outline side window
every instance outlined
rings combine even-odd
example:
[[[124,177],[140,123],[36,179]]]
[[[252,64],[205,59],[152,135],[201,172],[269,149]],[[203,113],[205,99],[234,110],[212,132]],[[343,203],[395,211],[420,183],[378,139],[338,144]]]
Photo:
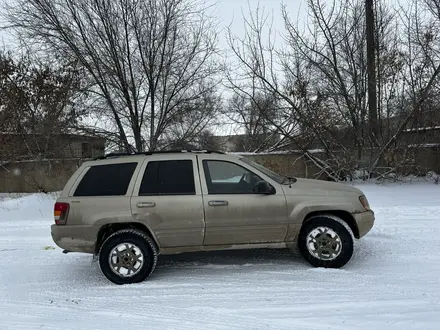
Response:
[[[195,195],[195,187],[193,165],[192,160],[173,160],[169,161],[149,161],[143,176],[139,192],[139,196],[164,195]]]
[[[129,184],[138,163],[122,163],[120,164],[113,164],[92,166],[83,177],[76,190],[74,196],[80,197],[85,196],[122,196],[126,195]]]
[[[258,181],[262,180],[259,176],[239,165],[227,161],[205,160],[203,162],[204,172],[209,194],[252,194],[254,187]]]

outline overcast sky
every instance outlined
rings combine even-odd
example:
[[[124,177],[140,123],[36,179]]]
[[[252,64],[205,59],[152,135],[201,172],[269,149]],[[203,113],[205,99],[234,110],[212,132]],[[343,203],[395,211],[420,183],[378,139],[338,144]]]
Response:
[[[264,9],[266,13],[273,14],[274,19],[273,24],[273,29],[279,32],[283,30],[283,23],[281,15],[281,6],[283,3],[286,5],[291,18],[294,22],[297,18],[300,20],[305,18],[306,12],[307,0],[200,0],[209,3],[215,3],[215,14],[219,19],[222,30],[219,47],[223,49],[227,47],[225,32],[226,27],[232,24],[232,26],[234,33],[239,34],[243,31],[243,20],[242,13],[248,13],[249,9],[254,10],[258,5]],[[11,43],[11,38],[0,30],[0,43],[5,45],[8,49]],[[390,3],[406,5],[410,0],[381,0]],[[13,0],[0,0],[0,4],[6,1],[15,1]],[[0,17],[0,25],[4,24]],[[322,0],[324,4],[326,0]]]
[[[219,42],[219,47],[223,49],[227,48],[225,33],[225,29],[231,24],[234,34],[240,34],[244,31],[243,24],[243,18],[242,13],[247,14],[249,9],[254,10],[259,6],[264,9],[265,13],[273,14],[273,29],[279,32],[283,31],[283,21],[281,15],[281,5],[284,3],[287,7],[290,16],[293,21],[300,20],[300,25],[306,22],[301,22],[306,16],[306,12],[307,0],[199,0],[208,3],[214,3],[214,13],[219,20],[221,29],[222,29]],[[11,37],[0,30],[0,43],[9,48],[11,44]],[[409,0],[381,0],[385,2],[397,4],[407,4]],[[0,3],[8,2],[12,2],[15,0],[0,0]],[[4,24],[0,17],[0,25]],[[327,1],[323,0],[323,4]]]
[[[217,0],[218,4],[216,8],[216,12],[224,27],[226,27],[232,24],[233,31],[239,33],[243,30],[243,18],[242,13],[247,14],[250,8],[254,10],[259,6],[264,9],[265,13],[272,14],[274,18],[273,23],[273,28],[279,31],[283,29],[283,23],[281,15],[281,4],[285,4],[292,18],[296,18],[298,16],[302,17],[305,13],[306,0],[286,0],[282,1],[278,0]]]
[[[215,2],[216,4],[214,8],[215,14],[218,17],[222,31],[219,42],[220,42],[219,47],[223,49],[227,47],[224,29],[231,24],[234,32],[240,34],[243,30],[243,21],[242,12],[246,14],[249,10],[249,8],[254,9],[259,5],[264,8],[265,12],[274,14],[274,29],[280,31],[283,27],[281,16],[281,4],[284,2],[280,0],[205,0],[208,2]],[[284,0],[292,17],[297,17],[299,12],[303,15],[306,0]],[[0,42],[8,48],[11,48],[11,37],[5,33],[0,31]],[[4,24],[0,17],[0,24]],[[1,3],[5,0],[0,0]]]

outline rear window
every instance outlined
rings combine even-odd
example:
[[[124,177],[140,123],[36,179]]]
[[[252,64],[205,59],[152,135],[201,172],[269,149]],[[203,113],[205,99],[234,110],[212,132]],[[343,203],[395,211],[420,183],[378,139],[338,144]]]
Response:
[[[82,179],[73,195],[78,197],[85,196],[122,196],[126,195],[129,184],[138,163],[132,162],[134,163],[128,163],[114,164],[91,166]]]
[[[190,195],[195,194],[195,187],[193,165],[192,160],[174,160],[170,161],[149,161],[143,176],[139,194],[139,196],[152,195]]]

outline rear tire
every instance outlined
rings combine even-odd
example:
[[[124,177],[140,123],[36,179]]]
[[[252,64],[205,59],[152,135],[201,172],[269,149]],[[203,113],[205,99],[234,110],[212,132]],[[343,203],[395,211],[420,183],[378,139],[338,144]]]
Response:
[[[334,268],[341,268],[350,261],[354,251],[354,237],[352,232],[348,225],[341,219],[332,215],[320,215],[311,218],[304,223],[301,229],[298,240],[298,249],[303,258],[315,267]]]
[[[136,283],[142,282],[150,276],[156,267],[157,259],[157,248],[149,236],[141,231],[133,229],[126,229],[115,232],[106,239],[102,245],[99,254],[99,264],[101,270],[108,280],[118,285]]]

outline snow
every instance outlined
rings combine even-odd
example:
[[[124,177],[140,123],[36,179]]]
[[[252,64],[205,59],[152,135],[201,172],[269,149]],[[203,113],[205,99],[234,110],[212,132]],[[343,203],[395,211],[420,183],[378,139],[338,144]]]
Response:
[[[430,126],[432,127],[428,127],[412,128],[404,130],[406,132],[416,131],[420,131],[435,130],[440,129],[440,126]]]
[[[117,287],[107,281],[89,255],[81,254],[62,254],[51,240],[50,229],[54,196],[38,195],[0,196],[0,329],[189,329],[425,329],[438,329],[440,322],[440,259],[439,255],[440,211],[440,186],[430,183],[383,184],[357,184],[366,194],[377,216],[376,225],[369,234],[357,243],[355,255],[350,263],[338,270],[312,268],[299,257],[283,251],[232,251],[162,256],[154,275],[144,283]]]
[[[420,147],[429,148],[436,148],[440,147],[440,143],[426,143],[424,144],[412,144],[408,145],[408,147],[413,148],[422,148]]]
[[[251,156],[270,155],[284,155],[288,154],[297,153],[303,154],[305,152],[302,150],[284,150],[286,151],[282,151],[254,152],[227,152],[227,154],[243,156]],[[326,151],[323,149],[310,149],[306,151],[312,154],[317,153],[322,153]]]

